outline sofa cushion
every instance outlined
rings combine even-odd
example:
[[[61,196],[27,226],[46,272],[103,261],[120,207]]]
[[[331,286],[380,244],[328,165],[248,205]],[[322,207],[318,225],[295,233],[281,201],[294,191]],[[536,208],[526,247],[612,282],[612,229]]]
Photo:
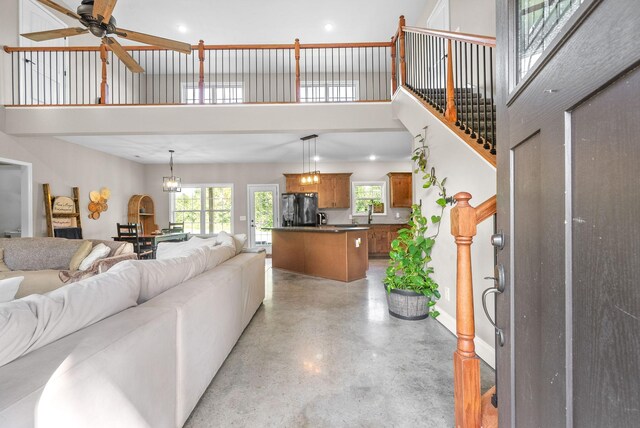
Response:
[[[200,247],[192,250],[185,255],[181,257],[159,260],[140,260],[126,263],[131,263],[138,269],[141,279],[141,288],[138,303],[142,303],[160,294],[169,289],[198,275],[206,270],[207,266],[207,247]]]
[[[130,307],[135,306],[140,289],[140,279],[137,269],[128,262],[124,262],[117,265],[108,272],[55,290],[45,295],[32,295],[7,303],[0,304],[0,367],[23,355],[48,344],[58,339]]]
[[[81,263],[92,251],[93,245],[90,241],[83,241],[82,245],[78,249],[71,259],[68,269],[72,271],[78,270]]]
[[[36,270],[55,269],[60,270],[69,268],[70,262],[73,256],[84,241],[59,238],[39,237],[41,238],[0,238],[0,248],[4,248],[4,260],[8,268],[12,270],[27,270],[31,271]]]
[[[83,259],[78,268],[78,270],[82,271],[86,271],[92,266],[94,262],[106,258],[110,254],[112,250],[108,247],[102,243],[100,243],[94,247],[88,255]]]
[[[235,256],[235,248],[231,246],[227,245],[220,245],[208,249],[207,254],[207,262],[206,271],[210,270],[223,263]]]
[[[236,250],[236,255],[241,253],[244,248],[245,248],[247,241],[247,235],[245,234],[234,234],[233,237]]]
[[[175,426],[175,312],[165,309],[136,307],[124,311],[45,346],[0,368],[0,427],[27,428],[51,426],[62,427],[164,427]]]
[[[64,285],[64,283],[59,279],[59,270],[45,269],[47,270],[28,271],[16,270],[18,271],[0,272],[0,279],[10,278],[20,276],[24,276],[24,279],[21,284],[16,295],[16,298],[21,298],[33,294],[44,294],[54,290]]]
[[[4,279],[0,280],[0,303],[10,302],[15,299],[15,296],[21,283],[24,279],[24,276],[16,276],[16,277]]]

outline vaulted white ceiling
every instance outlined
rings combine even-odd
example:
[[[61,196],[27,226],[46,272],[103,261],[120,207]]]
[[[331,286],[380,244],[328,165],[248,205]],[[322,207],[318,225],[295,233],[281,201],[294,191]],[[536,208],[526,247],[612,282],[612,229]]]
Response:
[[[175,150],[175,163],[282,163],[302,161],[302,144],[299,138],[305,135],[273,133],[271,134],[222,134],[200,135],[156,135],[106,136],[69,136],[60,138],[67,141],[124,158],[147,164],[167,162],[169,149]],[[320,134],[317,140],[317,154],[322,162],[359,162],[368,161],[370,155],[375,155],[377,161],[410,161],[412,137],[408,132],[353,132],[351,133],[332,133]]]
[[[128,29],[181,40],[197,45],[199,38],[210,44],[293,43],[295,38],[300,38],[301,43],[388,41],[397,29],[398,17],[403,13],[410,23],[417,19],[429,0],[253,0],[227,1],[198,0],[119,0],[114,13],[118,25]],[[80,4],[80,0],[63,0],[73,11]],[[333,24],[333,30],[329,32],[324,29],[326,24]],[[180,32],[178,26],[185,26],[186,32]]]

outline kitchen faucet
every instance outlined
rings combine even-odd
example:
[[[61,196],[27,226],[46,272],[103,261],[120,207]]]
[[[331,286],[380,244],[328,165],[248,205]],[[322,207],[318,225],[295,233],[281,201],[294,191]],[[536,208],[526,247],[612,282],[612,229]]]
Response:
[[[373,204],[369,204],[368,207],[368,224],[371,224],[372,222]]]

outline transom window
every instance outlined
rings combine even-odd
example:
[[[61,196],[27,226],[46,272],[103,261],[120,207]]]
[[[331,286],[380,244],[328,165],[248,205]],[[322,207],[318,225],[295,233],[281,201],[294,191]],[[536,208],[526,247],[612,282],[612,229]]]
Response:
[[[243,103],[243,87],[241,83],[226,83],[221,86],[214,85],[206,82],[203,89],[203,103],[208,104]],[[197,83],[183,83],[182,92],[182,102],[188,104],[200,104],[199,93],[199,87]]]
[[[373,182],[352,182],[352,208],[353,206],[352,215],[368,215],[370,205],[373,205],[373,215],[386,215],[386,183],[383,181],[377,181]]]
[[[191,185],[183,186],[181,192],[171,194],[171,216],[172,222],[184,223],[184,231],[190,233],[198,235],[212,235],[224,231],[232,234],[233,228],[233,184],[212,184],[210,185]]]
[[[300,90],[300,102],[350,102],[358,100],[358,96],[356,84],[355,82],[340,82],[336,83],[322,82],[302,82]]]

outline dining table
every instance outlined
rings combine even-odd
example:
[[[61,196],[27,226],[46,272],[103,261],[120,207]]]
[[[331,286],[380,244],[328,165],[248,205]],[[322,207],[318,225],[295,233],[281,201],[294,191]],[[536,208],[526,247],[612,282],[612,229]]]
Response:
[[[150,234],[145,234],[139,235],[139,241],[146,241],[151,243],[152,251],[152,258],[155,259],[157,247],[159,243],[164,242],[174,242],[185,241],[189,240],[190,232],[168,232],[170,233]],[[116,241],[128,241],[128,239],[121,238],[116,236],[117,237],[111,237]]]

